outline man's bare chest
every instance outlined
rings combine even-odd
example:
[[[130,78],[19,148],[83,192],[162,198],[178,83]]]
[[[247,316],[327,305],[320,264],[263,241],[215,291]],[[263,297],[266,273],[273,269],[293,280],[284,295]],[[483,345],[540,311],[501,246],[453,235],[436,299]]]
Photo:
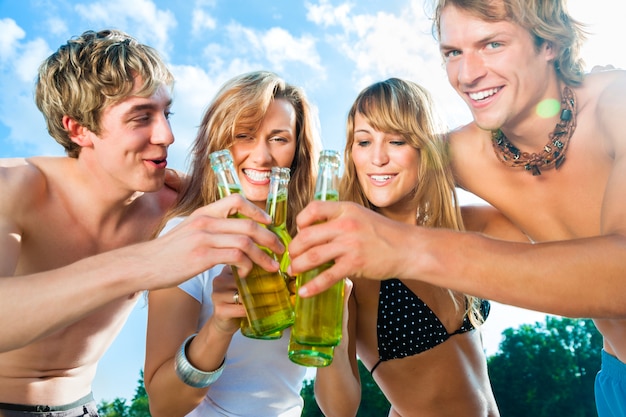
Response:
[[[70,215],[62,210],[54,207],[47,210],[41,210],[40,214],[24,225],[17,274],[22,274],[39,272],[65,266],[84,258],[149,239],[152,229],[156,223],[156,219],[147,218],[130,220],[118,227],[93,228],[90,220]]]

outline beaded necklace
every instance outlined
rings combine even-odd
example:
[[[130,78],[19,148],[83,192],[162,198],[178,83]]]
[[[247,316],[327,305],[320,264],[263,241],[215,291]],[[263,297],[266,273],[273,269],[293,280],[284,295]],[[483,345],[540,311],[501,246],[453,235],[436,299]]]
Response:
[[[571,137],[576,127],[576,97],[569,87],[565,86],[562,93],[560,119],[553,132],[549,134],[549,140],[541,152],[537,153],[522,152],[510,142],[501,130],[492,131],[492,142],[495,153],[499,160],[509,167],[519,167],[523,166],[526,170],[531,172],[533,176],[541,175],[541,169],[551,168],[553,166],[558,170],[565,160],[565,154]]]

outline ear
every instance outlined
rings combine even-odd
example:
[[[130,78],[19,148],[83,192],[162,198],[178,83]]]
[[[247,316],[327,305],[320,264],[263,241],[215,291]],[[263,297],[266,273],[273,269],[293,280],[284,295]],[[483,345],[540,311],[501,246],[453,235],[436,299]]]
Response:
[[[90,135],[91,131],[69,116],[65,115],[62,120],[64,128],[67,132],[70,139],[75,143],[81,147],[84,147],[92,145],[92,141]]]
[[[552,61],[557,58],[557,53],[558,53],[557,49],[552,42],[548,41],[545,41],[542,47],[542,50],[547,61]]]

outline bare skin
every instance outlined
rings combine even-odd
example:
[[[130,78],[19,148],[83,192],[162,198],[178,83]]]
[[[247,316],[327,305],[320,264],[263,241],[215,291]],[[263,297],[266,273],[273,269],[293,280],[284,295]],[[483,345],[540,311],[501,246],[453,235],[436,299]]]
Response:
[[[2,162],[0,169],[0,274],[0,318],[0,402],[28,404],[63,405],[89,394],[98,361],[119,332],[142,291],[174,285],[226,259],[247,273],[253,261],[275,270],[279,266],[257,248],[255,242],[281,250],[279,240],[256,222],[268,222],[267,216],[255,206],[236,195],[202,208],[166,236],[147,242],[165,212],[175,200],[176,192],[164,186],[165,164],[167,149],[173,138],[167,117],[170,97],[161,90],[150,98],[132,97],[105,110],[103,117],[104,132],[99,137],[67,119],[66,126],[83,148],[78,158],[53,158],[41,157]],[[239,211],[252,220],[226,218]],[[140,123],[133,116],[138,104],[142,110]]]
[[[442,16],[442,53],[454,53],[446,64],[450,83],[466,101],[473,113],[475,122],[451,134],[453,168],[459,185],[494,205],[533,240],[535,244],[509,243],[474,234],[407,227],[365,212],[350,204],[313,203],[301,213],[298,221],[301,231],[291,244],[292,274],[335,258],[335,266],[302,290],[303,295],[316,293],[347,275],[380,279],[390,276],[419,280],[511,305],[571,317],[592,317],[604,337],[605,349],[625,362],[626,356],[626,294],[623,290],[626,252],[626,161],[625,118],[626,74],[622,71],[605,71],[587,75],[581,86],[572,88],[577,98],[577,127],[566,154],[566,161],[559,170],[546,169],[536,178],[524,170],[504,166],[495,156],[487,130],[499,127],[521,151],[538,152],[545,144],[559,117],[540,118],[534,111],[535,105],[545,98],[560,98],[562,86],[551,64],[553,53],[547,44],[536,52],[529,34],[509,22],[487,23],[457,11],[451,6]],[[498,91],[482,102],[473,102],[467,93],[494,89]],[[388,259],[383,265],[375,260]]]
[[[180,288],[175,287],[149,292],[149,306],[144,385],[150,397],[151,415],[155,417],[184,416],[200,404],[210,388],[194,388],[182,382],[175,372],[174,358],[182,342],[192,333],[199,333],[188,346],[187,358],[199,369],[209,371],[217,369],[226,355],[235,332],[240,329],[241,319],[246,313],[243,305],[233,303],[233,294],[237,287],[229,267],[225,267],[221,274],[213,280],[212,303],[215,311],[201,329],[197,328],[202,306],[197,300]],[[264,211],[269,190],[269,176],[266,181],[252,180],[247,176],[251,173],[269,172],[273,166],[290,167],[296,152],[296,116],[294,107],[285,99],[278,99],[271,103],[264,117],[256,129],[253,138],[243,136],[236,139],[230,149],[247,199]]]
[[[348,319],[344,329],[341,345],[335,349],[334,359],[330,366],[317,370],[315,384],[316,401],[326,415],[339,416],[355,416],[361,401],[361,387],[357,361],[357,354],[367,368],[391,405],[389,416],[456,416],[497,417],[499,413],[491,388],[479,329],[453,334],[462,327],[465,315],[464,300],[461,294],[455,294],[455,300],[446,289],[415,280],[403,280],[404,285],[423,302],[441,322],[451,337],[419,353],[379,362],[379,325],[381,283],[362,279],[354,282],[347,310]],[[421,183],[418,172],[424,157],[403,135],[393,132],[384,132],[372,127],[363,115],[358,111],[354,117],[354,134],[348,137],[349,158],[357,177],[360,189],[381,215],[409,226],[416,226],[419,203],[414,196],[416,183]],[[483,233],[499,233],[498,237],[527,242],[527,237],[491,206],[463,208],[464,224],[471,230]],[[431,337],[428,328],[423,328],[411,337],[414,343]],[[416,304],[412,310],[420,318],[427,314]],[[411,309],[409,302],[398,302],[404,311]]]
[[[488,416],[499,415],[490,385],[479,331],[475,330],[454,336],[434,348],[415,355],[383,362],[377,366],[372,376],[392,406],[388,416]],[[379,283],[371,280],[360,280],[354,286],[349,304],[349,337],[343,338],[350,341],[336,348],[332,366],[317,369],[315,390],[318,403],[323,410],[334,416],[353,416],[361,401],[361,388],[356,365],[356,351],[366,368],[371,370],[378,361],[377,328],[377,317],[379,297]],[[461,327],[462,313],[455,310],[447,291],[431,285],[415,281],[404,281],[406,285],[432,308],[438,317],[444,317],[443,322],[450,334]]]

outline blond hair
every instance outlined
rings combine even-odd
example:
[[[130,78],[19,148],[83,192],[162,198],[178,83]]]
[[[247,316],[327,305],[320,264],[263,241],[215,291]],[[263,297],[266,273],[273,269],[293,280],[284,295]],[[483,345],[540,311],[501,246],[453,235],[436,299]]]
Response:
[[[68,116],[94,133],[99,134],[102,128],[100,121],[103,110],[108,106],[121,101],[132,94],[142,97],[149,97],[161,86],[173,87],[174,78],[156,51],[151,47],[141,44],[128,34],[117,30],[103,30],[98,32],[88,31],[77,37],[70,39],[40,65],[36,82],[35,99],[37,106],[44,116],[48,131],[55,140],[64,147],[68,156],[77,158],[81,147],[71,140],[63,124],[63,117]],[[136,79],[142,82],[134,92]]]

